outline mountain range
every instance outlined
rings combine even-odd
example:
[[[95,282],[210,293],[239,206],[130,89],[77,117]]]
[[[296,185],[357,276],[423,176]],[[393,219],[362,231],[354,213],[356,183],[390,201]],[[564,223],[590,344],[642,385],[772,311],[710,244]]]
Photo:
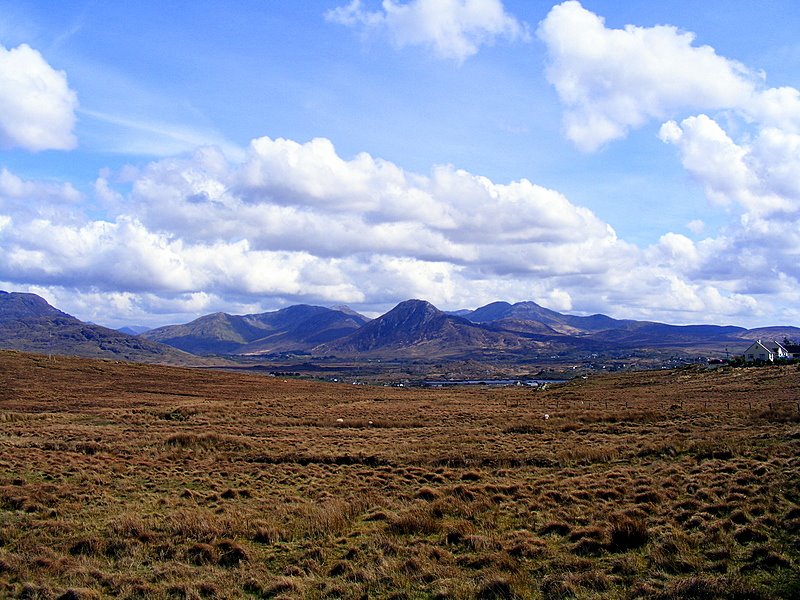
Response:
[[[559,352],[607,352],[649,349],[723,354],[728,347],[732,353],[744,349],[752,339],[800,338],[800,327],[782,327],[751,329],[731,326],[701,325],[678,326],[660,323],[612,318],[601,314],[586,316],[569,315],[546,309],[533,302],[495,302],[477,309],[445,313],[426,301],[413,299],[402,302],[382,316],[371,320],[345,307],[327,308],[316,306],[298,305],[267,313],[237,316],[220,313],[205,316],[186,324],[164,327],[145,332],[142,337],[177,347],[189,352],[213,354],[262,355],[286,352],[300,352],[317,356],[409,358],[490,358],[500,355],[526,356]]]
[[[406,300],[378,318],[370,319],[346,307],[297,305],[270,312],[249,315],[209,314],[188,323],[157,328],[135,336],[83,322],[55,308],[37,295],[0,292],[0,347],[44,353],[60,353],[151,362],[187,363],[195,355],[267,357],[278,354],[302,354],[317,357],[417,359],[528,359],[555,354],[675,351],[679,353],[715,355],[742,352],[753,339],[800,339],[800,327],[777,327],[752,329],[730,326],[704,325],[678,326],[653,322],[613,318],[600,314],[587,316],[569,315],[546,309],[533,302],[495,302],[476,309],[445,313],[424,300]]]
[[[333,308],[305,305],[296,305],[272,312],[238,316],[220,312],[201,317],[187,324],[162,327],[150,330],[141,334],[144,338],[169,345],[196,354],[232,354],[245,355],[268,354],[293,351],[308,351],[324,343],[339,339],[356,331],[369,320],[365,317],[344,307]]]
[[[189,365],[199,363],[196,357],[164,344],[159,344],[143,338],[82,321],[53,307],[38,295],[26,293],[10,293],[0,290],[0,348],[45,354],[75,355],[93,358],[104,358],[142,362]]]
[[[461,311],[457,314],[444,314],[425,301],[411,300],[401,304],[348,337],[316,348],[318,352],[348,355],[359,353],[394,356],[470,358],[517,355],[521,357],[562,353],[612,353],[621,351],[672,350],[677,352],[723,354],[728,347],[733,352],[744,350],[752,339],[798,337],[800,329],[792,327],[780,327],[749,330],[740,327],[707,325],[675,326],[661,323],[616,319],[600,314],[588,316],[565,315],[530,302],[515,303],[495,302],[472,311]],[[417,332],[409,337],[408,332]]]

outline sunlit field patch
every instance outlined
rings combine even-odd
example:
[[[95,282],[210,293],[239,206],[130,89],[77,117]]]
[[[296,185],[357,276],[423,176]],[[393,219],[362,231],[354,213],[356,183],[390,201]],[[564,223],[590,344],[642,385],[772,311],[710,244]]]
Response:
[[[409,389],[339,385],[246,375],[0,352],[0,378],[13,392],[0,399],[0,596],[35,598],[324,598],[328,597],[557,598],[793,598],[800,596],[800,371],[795,367],[739,370],[652,372],[600,376],[541,391],[515,388]]]

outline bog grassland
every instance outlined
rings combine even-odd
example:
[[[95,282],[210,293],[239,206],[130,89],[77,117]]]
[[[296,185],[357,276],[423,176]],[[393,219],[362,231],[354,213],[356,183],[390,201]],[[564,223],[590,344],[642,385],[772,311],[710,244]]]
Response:
[[[528,388],[408,389],[343,385],[252,375],[0,352],[0,597],[41,598],[656,598],[800,598],[800,370],[796,367],[642,372],[591,377],[541,391]]]

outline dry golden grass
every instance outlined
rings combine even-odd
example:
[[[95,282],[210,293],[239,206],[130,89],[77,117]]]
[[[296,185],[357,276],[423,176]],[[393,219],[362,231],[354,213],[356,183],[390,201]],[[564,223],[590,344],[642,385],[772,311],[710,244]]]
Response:
[[[800,373],[796,367],[733,370],[653,372],[599,376],[538,392],[530,389],[406,389],[337,385],[257,376],[0,352],[0,597],[41,598],[327,598],[795,598],[800,596]]]

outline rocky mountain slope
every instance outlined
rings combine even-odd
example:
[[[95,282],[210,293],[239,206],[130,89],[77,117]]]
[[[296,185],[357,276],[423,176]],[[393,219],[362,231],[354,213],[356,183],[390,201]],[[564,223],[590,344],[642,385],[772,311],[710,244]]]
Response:
[[[173,364],[197,364],[197,358],[169,346],[82,321],[53,307],[38,295],[25,293],[11,293],[0,291],[0,348],[56,355],[73,355],[92,358],[109,358],[141,362]]]
[[[531,360],[541,356],[563,355],[578,356],[640,353],[723,356],[743,352],[753,339],[800,339],[800,328],[785,326],[748,330],[740,327],[709,325],[678,326],[653,322],[617,319],[602,315],[581,316],[564,314],[541,307],[533,302],[494,302],[478,309],[444,313],[425,300],[407,300],[372,321],[346,307],[327,308],[302,304],[270,312],[249,315],[209,314],[185,324],[162,327],[134,336],[83,322],[55,308],[36,295],[0,292],[0,347],[37,352],[126,359],[153,362],[187,363],[188,353],[199,355],[265,356],[274,354],[301,353],[319,357],[423,359]]]
[[[318,306],[294,305],[277,311],[239,316],[225,313],[217,313],[201,317],[187,324],[167,326],[145,332],[141,337],[163,343],[197,354],[266,354],[293,351],[305,351],[358,330],[369,319],[348,309],[331,309]]]
[[[526,344],[523,339],[512,333],[494,331],[463,318],[442,312],[428,302],[421,300],[406,300],[380,317],[373,320],[348,336],[315,348],[315,353],[341,355],[371,354],[384,356],[431,357],[454,357],[478,351],[485,353],[504,350],[522,350]]]
[[[533,302],[494,302],[474,310],[443,312],[424,300],[407,300],[371,322],[344,306],[333,309],[301,305],[258,315],[233,316],[222,313],[205,316],[185,325],[170,326],[147,332],[143,336],[193,352],[212,354],[261,354],[297,351],[319,356],[376,357],[403,359],[491,359],[495,357],[527,359],[537,356],[561,353],[599,353],[642,352],[723,355],[743,351],[752,339],[800,338],[800,327],[778,327],[749,330],[732,326],[702,325],[679,326],[653,322],[614,318],[600,314],[586,316],[563,314],[540,306]]]

